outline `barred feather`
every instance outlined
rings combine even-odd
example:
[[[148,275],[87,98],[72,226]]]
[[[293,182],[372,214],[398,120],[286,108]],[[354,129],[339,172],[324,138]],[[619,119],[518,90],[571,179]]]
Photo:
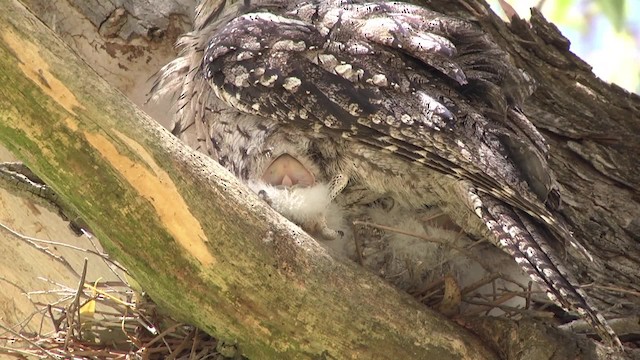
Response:
[[[157,94],[179,90],[176,134],[195,128],[199,146],[245,180],[259,178],[269,158],[286,152],[306,163],[321,182],[341,175],[379,195],[391,195],[396,200],[413,206],[434,205],[453,210],[448,214],[464,228],[473,227],[459,211],[466,204],[490,230],[495,244],[510,254],[534,280],[544,287],[555,302],[584,316],[611,344],[621,344],[604,319],[587,301],[548,243],[563,239],[588,256],[588,252],[575,239],[557,212],[561,200],[555,178],[547,163],[548,148],[541,134],[519,109],[533,88],[532,79],[513,65],[509,57],[480,28],[468,22],[413,5],[399,2],[322,1],[247,1],[228,4],[220,0],[204,0],[197,9],[194,32],[183,36],[181,57],[165,67],[156,87]]]

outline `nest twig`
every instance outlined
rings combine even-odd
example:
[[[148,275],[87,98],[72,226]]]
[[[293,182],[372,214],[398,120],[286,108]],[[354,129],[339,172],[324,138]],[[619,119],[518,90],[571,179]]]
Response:
[[[225,345],[221,351],[221,342],[192,326],[176,322],[156,312],[155,304],[144,295],[137,296],[134,290],[124,281],[92,281],[86,277],[90,262],[85,258],[82,270],[69,272],[78,277],[78,283],[72,287],[44,278],[39,278],[55,289],[29,291],[0,276],[0,281],[5,282],[21,291],[33,304],[35,311],[24,320],[12,326],[0,322],[0,353],[20,358],[63,359],[172,359],[187,360],[237,358],[232,346]],[[57,242],[47,241],[25,236],[1,224],[1,229],[51,257],[68,268],[69,262],[46,246],[64,246],[76,250],[97,255],[114,268],[126,272],[124,268],[111,260],[92,243],[94,249],[85,249]],[[38,332],[27,331],[27,326],[36,316],[41,316]],[[40,295],[56,295],[57,300],[44,303],[32,299]]]

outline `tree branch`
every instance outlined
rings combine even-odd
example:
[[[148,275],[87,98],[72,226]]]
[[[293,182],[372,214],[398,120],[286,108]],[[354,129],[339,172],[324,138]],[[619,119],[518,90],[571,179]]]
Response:
[[[25,162],[73,208],[80,213],[111,254],[121,261],[159,304],[173,315],[220,337],[237,341],[246,355],[253,358],[282,358],[326,356],[337,358],[426,358],[492,359],[496,356],[469,333],[388,286],[379,279],[354,265],[336,262],[313,240],[276,214],[212,160],[185,147],[101,79],[80,60],[50,31],[17,2],[9,1],[0,18],[0,141]]]
[[[573,337],[541,336],[541,343],[529,341],[533,331],[509,337],[510,331],[495,332],[502,323],[517,329],[521,325],[504,320],[467,321],[467,326],[483,334],[506,334],[492,339],[488,336],[480,340],[353,265],[334,261],[316,243],[264,205],[215,162],[184,147],[95,74],[22,6],[11,0],[0,21],[0,140],[51,185],[74,213],[82,214],[109,252],[127,266],[157,302],[174,316],[224,339],[239,342],[242,352],[251,358],[326,357],[345,358],[496,358],[490,347],[505,350],[504,339],[525,349],[563,349],[568,357],[595,358],[594,349]],[[546,130],[552,146],[552,165],[565,189],[565,212],[596,257],[594,264],[568,253],[567,260],[586,284],[596,281],[607,286],[592,286],[586,289],[606,310],[622,315],[640,311],[639,282],[640,274],[638,241],[640,210],[637,152],[640,98],[597,80],[586,64],[569,52],[565,39],[536,13],[531,25],[515,19],[509,26],[487,11],[484,1],[430,1],[430,8],[477,21],[539,84],[525,111],[536,125]],[[504,358],[526,358],[526,350],[497,352]],[[552,327],[533,323],[544,334]],[[553,350],[546,355],[538,352],[538,358],[558,356]]]

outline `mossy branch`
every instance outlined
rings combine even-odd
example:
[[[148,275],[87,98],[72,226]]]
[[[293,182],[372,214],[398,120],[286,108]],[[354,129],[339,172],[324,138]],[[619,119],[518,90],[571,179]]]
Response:
[[[497,358],[475,336],[422,306],[356,266],[334,260],[313,240],[276,214],[213,161],[186,148],[98,76],[47,28],[18,2],[9,0],[0,15],[0,141],[19,157],[59,195],[60,199],[83,218],[111,254],[127,267],[155,301],[177,318],[192,323],[225,340],[237,341],[243,353],[253,359],[280,358],[377,358],[492,359]]]

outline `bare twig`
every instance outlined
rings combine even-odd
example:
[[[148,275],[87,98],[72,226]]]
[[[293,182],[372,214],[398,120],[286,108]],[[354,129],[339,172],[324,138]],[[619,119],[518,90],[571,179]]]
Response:
[[[625,293],[640,297],[640,292],[633,290],[619,287],[615,286],[600,285],[593,283],[589,284],[588,284],[580,286],[580,288],[586,288],[590,287],[597,288],[614,291],[622,293]]]
[[[56,358],[52,356],[50,352],[35,342],[19,333],[5,326],[1,323],[0,324],[0,328],[1,328],[6,331],[28,343],[32,346],[38,348],[38,349],[43,352],[41,353],[51,359],[55,359]]]
[[[74,306],[77,313],[77,337],[80,338],[82,337],[81,332],[82,330],[80,312],[81,307],[80,304],[80,297],[82,293],[83,295],[83,290],[85,286],[86,276],[88,265],[88,259],[84,258],[82,273],[80,280],[77,287],[76,295],[74,299]]]
[[[435,238],[431,238],[418,234],[407,231],[397,228],[364,221],[354,221],[353,224],[357,225],[368,226],[379,229],[413,237],[426,241],[439,244],[448,247],[457,251],[475,261],[479,264],[484,267],[483,263],[472,253],[468,250],[477,244],[474,243],[465,248],[458,247],[450,242]],[[435,266],[436,267],[450,260],[448,259]],[[484,269],[489,272],[491,269]]]
[[[46,247],[41,246],[37,244],[38,240],[34,238],[21,234],[18,232],[1,223],[0,222],[0,227],[6,231],[11,235],[17,238],[26,242],[37,250],[51,257],[55,260],[59,262],[68,270],[74,275],[78,278],[79,275],[75,270],[69,263],[65,258],[59,255],[55,254]]]
[[[102,260],[108,267],[115,276],[123,283],[127,284],[127,282],[117,270],[116,272],[116,268],[121,271],[128,274],[124,268],[111,261],[107,257],[99,256]],[[90,243],[94,249],[95,253],[100,253],[98,245],[95,242],[94,238],[91,234],[87,232],[82,229],[84,235]]]
[[[354,242],[357,259],[358,264],[362,266],[364,262],[360,240],[361,240],[355,223],[352,224],[353,240]]]
[[[0,227],[7,231],[13,235],[25,241],[37,249],[42,251],[43,248],[36,245],[38,243],[61,247],[69,248],[75,250],[88,253],[93,254],[103,259],[119,269],[128,275],[128,270],[109,258],[108,254],[97,251],[92,250],[83,248],[65,243],[47,240],[40,239],[24,235],[16,231],[1,223],[0,222]],[[46,254],[52,256],[57,259],[57,255],[53,254],[47,249],[48,253]],[[80,276],[74,269],[70,269],[76,276]],[[65,267],[66,266],[71,266],[66,263]]]

